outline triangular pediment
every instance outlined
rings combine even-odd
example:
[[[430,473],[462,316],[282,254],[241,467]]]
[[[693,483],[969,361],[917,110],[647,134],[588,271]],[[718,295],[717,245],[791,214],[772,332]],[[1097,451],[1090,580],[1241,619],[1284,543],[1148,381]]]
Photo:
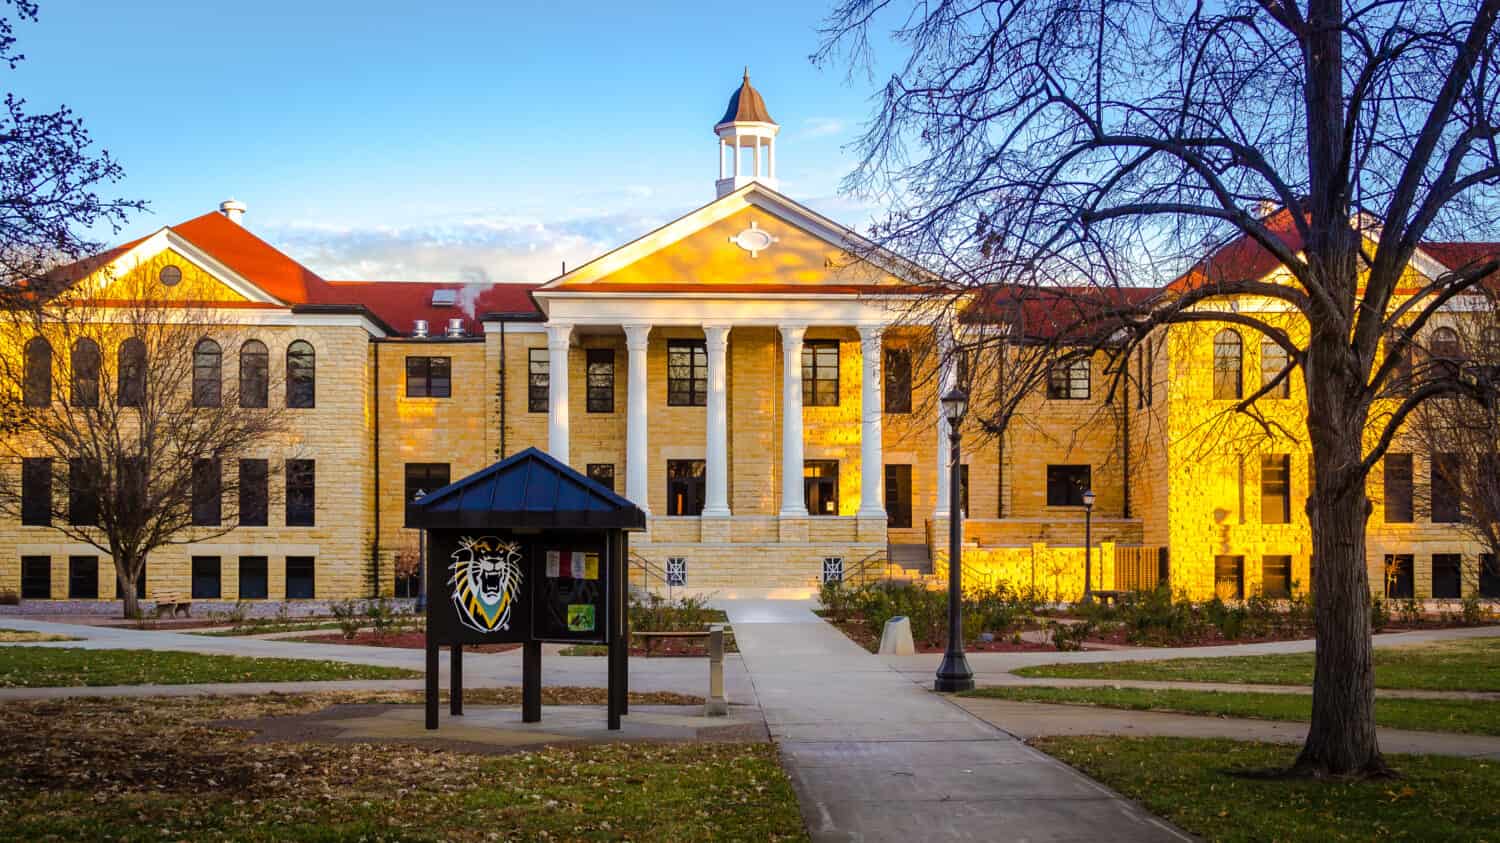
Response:
[[[725,293],[878,292],[885,287],[894,291],[914,285],[918,272],[913,267],[850,230],[760,184],[750,184],[547,283],[537,293],[608,291]]]
[[[119,255],[99,266],[78,282],[80,291],[102,300],[132,301],[147,298],[156,301],[233,307],[250,305],[282,306],[286,304],[170,228],[163,228],[126,249]]]

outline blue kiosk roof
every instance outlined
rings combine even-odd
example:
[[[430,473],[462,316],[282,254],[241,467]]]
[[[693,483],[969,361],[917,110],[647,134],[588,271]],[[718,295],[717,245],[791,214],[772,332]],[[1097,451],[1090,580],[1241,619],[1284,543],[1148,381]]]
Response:
[[[462,529],[503,528],[540,529],[612,529],[641,530],[645,528],[645,513],[630,501],[534,447],[529,448],[409,503],[406,512],[406,527],[429,529],[455,528]]]

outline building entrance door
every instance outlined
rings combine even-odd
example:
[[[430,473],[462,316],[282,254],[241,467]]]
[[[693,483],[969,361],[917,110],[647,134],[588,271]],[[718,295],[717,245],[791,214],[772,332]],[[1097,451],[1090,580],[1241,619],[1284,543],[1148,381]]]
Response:
[[[894,529],[906,529],[912,527],[912,487],[911,480],[912,466],[908,464],[891,464],[885,466],[885,504],[888,516],[888,527]]]

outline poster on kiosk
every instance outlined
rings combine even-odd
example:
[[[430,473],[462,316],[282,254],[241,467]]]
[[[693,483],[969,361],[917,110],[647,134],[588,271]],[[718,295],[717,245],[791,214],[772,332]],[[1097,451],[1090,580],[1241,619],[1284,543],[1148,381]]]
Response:
[[[521,643],[532,641],[564,643],[606,643],[609,619],[607,547],[597,534],[572,537],[561,531],[549,531],[545,536],[519,535],[512,531],[467,532],[435,529],[430,535],[428,594],[434,637],[445,642],[464,644]]]

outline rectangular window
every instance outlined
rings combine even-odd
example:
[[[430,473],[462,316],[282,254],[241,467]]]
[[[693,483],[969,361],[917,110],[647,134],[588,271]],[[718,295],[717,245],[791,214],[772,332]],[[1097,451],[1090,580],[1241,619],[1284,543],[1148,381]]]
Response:
[[[1064,361],[1055,361],[1050,365],[1048,375],[1047,398],[1054,400],[1085,400],[1090,397],[1091,360],[1084,358]]]
[[[705,497],[705,460],[669,460],[667,466],[667,516],[701,516]]]
[[[69,460],[69,523],[76,526],[85,525],[90,526],[99,524],[99,500],[98,479],[102,474],[92,461],[80,458],[74,458]]]
[[[838,514],[838,487],[839,465],[837,460],[809,460],[804,462],[804,491],[806,508],[809,514],[815,516],[834,516]]]
[[[1410,554],[1387,554],[1384,559],[1385,597],[1392,599],[1409,599],[1414,597],[1414,556]]]
[[[266,599],[268,595],[268,558],[264,556],[241,556],[239,560],[239,569],[238,573],[239,587],[238,595],[240,599]]]
[[[665,570],[666,582],[668,586],[680,587],[686,585],[686,560],[682,557],[668,557],[666,561]]]
[[[589,413],[614,413],[615,363],[614,349],[592,348],[586,350],[586,378],[587,382],[586,409]]]
[[[404,500],[409,503],[424,495],[445,487],[450,483],[450,466],[446,463],[406,463],[405,467],[404,484]]]
[[[1414,506],[1413,459],[1410,453],[1387,453],[1383,460],[1384,506],[1384,519],[1386,523],[1410,523],[1414,521]]]
[[[238,465],[239,526],[268,526],[268,461],[263,459],[240,459]]]
[[[307,556],[288,556],[286,560],[286,599],[313,599],[315,595],[315,557]]]
[[[1091,487],[1091,467],[1087,465],[1048,465],[1046,477],[1047,506],[1083,506],[1083,492]]]
[[[192,472],[192,523],[197,526],[218,526],[221,522],[222,513],[221,478],[221,462],[215,459],[199,459],[194,461]]]
[[[802,351],[802,385],[804,406],[839,406],[839,343],[835,340],[809,340],[804,343]]]
[[[1461,456],[1455,453],[1440,453],[1433,456],[1431,473],[1432,523],[1453,523],[1461,520]]]
[[[909,529],[912,525],[912,466],[908,464],[889,464],[884,467],[885,477],[885,504],[888,517],[888,529]]]
[[[883,400],[885,413],[910,413],[912,406],[912,367],[910,350],[905,348],[885,348],[883,354],[884,393]]]
[[[221,599],[221,559],[217,556],[192,556],[191,561],[191,597],[196,600],[207,599]]]
[[[969,467],[966,463],[959,466],[959,506],[960,510],[966,517],[970,514],[969,501]]]
[[[1275,599],[1286,599],[1291,597],[1292,557],[1288,555],[1269,555],[1262,557],[1262,577],[1261,594],[1265,597]]]
[[[99,593],[98,556],[69,556],[69,581],[68,598],[73,599],[98,599]]]
[[[586,473],[589,478],[615,492],[615,464],[589,463],[586,467]]]
[[[1500,598],[1500,563],[1493,554],[1482,554],[1480,558],[1480,565],[1478,587],[1479,595],[1484,598]]]
[[[315,461],[299,459],[286,461],[286,502],[285,522],[287,526],[313,526],[315,522]]]
[[[835,583],[842,582],[844,566],[842,557],[836,556],[829,556],[823,558],[822,571],[822,582],[827,583]]]
[[[126,456],[118,459],[115,495],[115,505],[118,512],[128,512],[142,506],[147,496],[147,471],[144,457],[134,456]]]
[[[667,397],[669,406],[706,406],[707,384],[707,357],[705,340],[679,339],[667,341]]]
[[[1438,599],[1459,599],[1462,595],[1461,578],[1462,554],[1433,554],[1431,565],[1431,577],[1432,597]]]
[[[1223,600],[1242,600],[1244,595],[1244,556],[1219,555],[1215,557],[1215,590],[1216,596]]]
[[[548,348],[528,348],[528,413],[546,413],[549,409],[550,377],[550,353]]]
[[[51,525],[52,463],[51,458],[23,458],[22,466],[21,523],[28,526],[47,526]]]
[[[21,598],[26,599],[51,599],[51,558],[47,556],[22,556],[21,561]]]
[[[1280,524],[1289,523],[1291,510],[1290,465],[1290,455],[1282,454],[1271,454],[1261,456],[1261,521],[1265,524]]]
[[[451,357],[407,356],[406,361],[406,396],[422,398],[451,398]]]

